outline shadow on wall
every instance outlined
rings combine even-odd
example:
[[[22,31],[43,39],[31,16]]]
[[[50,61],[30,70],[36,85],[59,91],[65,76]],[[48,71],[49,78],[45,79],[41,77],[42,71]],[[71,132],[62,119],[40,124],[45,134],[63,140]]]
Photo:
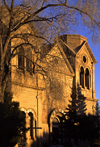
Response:
[[[63,85],[58,81],[59,80],[55,78],[54,80],[53,78],[50,84],[50,94],[53,100],[59,101],[63,100]]]
[[[50,135],[46,133],[43,133],[43,137],[38,137],[36,140],[32,141],[34,142],[30,144],[30,147],[50,147],[49,138],[48,136]],[[48,138],[48,139],[47,140],[47,138]],[[21,145],[21,147],[22,147],[22,146]]]
[[[56,105],[56,108],[61,107],[64,102],[63,86],[61,82],[55,77],[51,77],[49,82],[49,80],[44,81],[46,82],[46,99],[44,100],[46,108],[47,109],[47,114],[49,114]],[[42,113],[45,113],[46,111],[44,112]]]

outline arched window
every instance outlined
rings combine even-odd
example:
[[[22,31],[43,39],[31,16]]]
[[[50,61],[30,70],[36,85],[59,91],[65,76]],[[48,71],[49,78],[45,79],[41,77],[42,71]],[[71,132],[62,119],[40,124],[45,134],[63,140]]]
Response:
[[[86,68],[85,77],[85,85],[87,88],[88,90],[89,88],[89,72],[88,68]]]
[[[22,112],[24,120],[24,126],[26,129],[26,114],[23,110]],[[24,139],[26,139],[26,132],[27,131],[23,130]]]
[[[20,69],[24,69],[24,48],[22,47],[20,47],[18,53],[18,68]]]
[[[30,134],[32,140],[33,138],[33,115],[30,111],[29,113],[30,119]]]
[[[91,88],[91,74],[90,76],[90,80],[89,85],[90,83],[89,87]]]
[[[26,56],[26,70],[31,73],[29,74],[32,74],[32,53],[31,49],[27,49]]]
[[[87,57],[83,56],[83,62],[86,63],[86,58]]]
[[[80,72],[80,86],[81,84],[84,89],[84,69],[85,68],[81,67]]]

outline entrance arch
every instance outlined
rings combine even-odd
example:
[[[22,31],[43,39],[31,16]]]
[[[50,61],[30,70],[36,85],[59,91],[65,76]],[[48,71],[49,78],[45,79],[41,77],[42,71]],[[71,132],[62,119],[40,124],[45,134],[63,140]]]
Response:
[[[59,141],[56,139],[59,139],[61,135],[61,133],[59,129],[60,124],[61,120],[61,118],[62,118],[64,114],[64,110],[60,109],[55,109],[51,112],[49,122],[50,131],[49,129],[50,133],[50,138],[51,142],[56,143]]]
[[[56,117],[54,117],[52,121],[52,141],[53,143],[57,143],[59,141],[57,140],[59,137],[59,124],[60,122],[58,118]]]

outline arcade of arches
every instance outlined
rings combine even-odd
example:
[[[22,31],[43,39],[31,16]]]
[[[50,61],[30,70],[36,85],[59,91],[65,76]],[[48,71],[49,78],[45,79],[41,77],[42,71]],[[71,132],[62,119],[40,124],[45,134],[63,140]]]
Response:
[[[37,121],[35,112],[31,109],[26,110],[25,108],[21,108],[22,111],[24,116],[25,116],[25,125],[28,130],[24,135],[24,138],[22,139],[26,140],[27,138],[27,143],[28,143],[31,142],[29,143],[33,142],[33,139],[35,141],[37,136],[36,125],[36,121]]]

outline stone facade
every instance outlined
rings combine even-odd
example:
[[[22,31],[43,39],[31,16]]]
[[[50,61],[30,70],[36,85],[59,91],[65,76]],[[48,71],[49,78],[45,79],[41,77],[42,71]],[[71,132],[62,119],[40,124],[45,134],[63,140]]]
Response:
[[[12,91],[14,96],[14,100],[20,102],[20,109],[25,112],[26,116],[26,126],[28,127],[30,126],[34,128],[29,130],[26,135],[27,139],[28,146],[35,142],[37,137],[47,139],[47,134],[50,134],[53,130],[53,121],[60,121],[58,117],[63,115],[65,110],[73,97],[77,102],[77,114],[81,114],[84,106],[85,106],[85,114],[95,114],[96,102],[97,100],[95,96],[95,75],[94,75],[96,60],[89,46],[86,38],[80,35],[63,35],[65,36],[55,37],[55,43],[50,46],[43,47],[44,50],[41,49],[41,55],[40,57],[43,62],[39,63],[46,72],[46,74],[42,74],[38,72],[37,74],[31,73],[27,70],[26,63],[26,58],[24,58],[24,69],[18,68],[18,55],[12,59],[12,65],[11,73]],[[36,127],[42,127],[42,129],[35,129]],[[34,55],[33,51],[32,53],[33,57]],[[17,66],[17,68],[14,67]],[[37,86],[38,83],[38,88]]]
[[[30,127],[30,130],[26,134],[27,142],[29,147],[35,142],[37,138],[48,139],[49,134],[53,132],[54,127],[52,122],[60,122],[58,116],[63,116],[65,110],[72,99],[76,101],[77,105],[76,109],[79,116],[84,110],[86,114],[91,114],[95,115],[96,102],[97,100],[95,96],[95,72],[94,74],[95,68],[96,60],[89,46],[86,38],[80,35],[65,35],[56,37],[54,43],[50,45],[44,46],[40,49],[41,40],[37,40],[37,38],[31,37],[28,41],[33,42],[34,46],[38,46],[38,50],[40,51],[38,56],[39,60],[37,64],[38,64],[42,67],[42,71],[38,66],[35,66],[37,72],[33,72],[34,65],[32,64],[36,59],[34,50],[28,46],[28,47],[24,46],[19,49],[19,48],[15,51],[16,56],[11,60],[11,90],[13,93],[14,101],[18,101],[20,105],[20,109],[25,113],[26,117],[26,127]],[[33,33],[31,27],[25,25],[18,30],[15,34],[22,32],[29,33]],[[12,48],[18,44],[25,43],[20,39],[14,39],[11,43]]]

